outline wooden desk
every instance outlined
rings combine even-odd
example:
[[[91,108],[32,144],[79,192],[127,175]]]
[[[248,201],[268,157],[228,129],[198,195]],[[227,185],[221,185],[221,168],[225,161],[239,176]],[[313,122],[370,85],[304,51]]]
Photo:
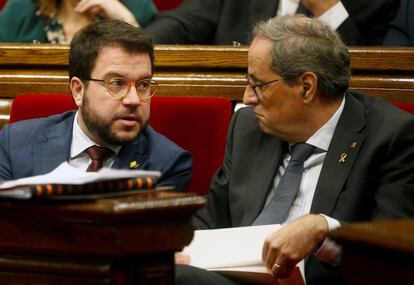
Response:
[[[349,224],[334,231],[329,235],[336,241],[343,246],[343,254],[341,262],[341,269],[346,279],[352,284],[370,285],[393,284],[414,284],[414,219],[409,220],[389,221],[366,223]]]
[[[161,193],[150,196],[143,194],[114,199],[104,199],[95,201],[70,203],[42,202],[0,202],[0,226],[1,230],[0,241],[0,284],[74,284],[78,285],[107,284],[174,284],[174,252],[180,250],[191,241],[193,233],[191,217],[194,212],[205,204],[204,198],[190,194],[170,193]]]

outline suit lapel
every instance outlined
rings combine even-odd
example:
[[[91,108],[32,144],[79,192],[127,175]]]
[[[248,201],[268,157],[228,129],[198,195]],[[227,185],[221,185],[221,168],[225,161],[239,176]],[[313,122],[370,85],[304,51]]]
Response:
[[[269,190],[272,186],[275,174],[278,168],[279,163],[282,156],[281,145],[281,141],[271,136],[263,134],[261,141],[257,146],[257,150],[252,150],[253,157],[251,164],[255,169],[248,167],[251,171],[247,180],[248,182],[245,188],[242,204],[244,205],[243,213],[245,214],[240,224],[246,226],[251,225],[262,209],[268,194]]]
[[[72,137],[73,122],[75,113],[73,115],[64,120],[60,123],[45,130],[43,134],[45,139],[33,145],[33,175],[43,174],[51,171],[63,162],[68,161],[70,154],[70,145]]]
[[[311,209],[311,213],[322,213],[331,215],[341,191],[348,177],[357,156],[360,148],[366,138],[366,134],[362,131],[365,124],[364,111],[363,107],[351,94],[347,94],[345,106],[343,112],[336,128],[325,159],[317,185]]]
[[[118,154],[116,159],[112,167],[112,168],[123,169],[142,169],[146,160],[147,156],[148,140],[145,135],[140,135],[139,138],[128,144],[123,146]]]

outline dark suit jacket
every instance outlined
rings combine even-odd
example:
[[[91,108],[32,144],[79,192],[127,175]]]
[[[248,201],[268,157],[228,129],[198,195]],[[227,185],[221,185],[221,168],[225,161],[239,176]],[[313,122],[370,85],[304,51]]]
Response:
[[[406,46],[414,46],[414,2],[411,0],[401,0],[401,5],[396,17],[390,24],[390,26],[384,42],[385,45]]]
[[[48,173],[54,169],[63,162],[69,160],[72,137],[72,129],[75,112],[71,111],[66,113],[45,118],[23,121],[4,126],[0,133],[0,180],[8,180]],[[185,190],[191,177],[192,165],[191,155],[168,139],[147,126],[143,134],[134,141],[122,147],[112,167],[120,169],[129,169],[130,162],[136,160],[139,164],[138,169],[153,170],[161,171],[162,175],[159,180],[159,185],[173,185],[178,190]]]
[[[350,222],[409,217],[414,217],[414,116],[398,109],[378,98],[347,92],[346,97],[346,104],[335,131],[325,159],[317,185],[311,208],[311,213],[323,213],[342,222]],[[206,208],[202,209],[195,217],[196,226],[201,229],[246,226],[250,226],[264,206],[265,200],[272,186],[281,154],[281,141],[274,137],[263,133],[259,127],[252,108],[246,107],[237,112],[232,120],[228,135],[225,158],[223,164],[213,179]],[[339,284],[336,268],[318,261],[311,255],[306,266],[306,278],[309,284]],[[342,153],[346,153],[347,157],[345,163],[340,163],[339,159]],[[355,141],[356,147],[350,147]]]
[[[175,10],[159,14],[154,22],[145,29],[148,33],[152,34],[156,43],[169,44],[230,44],[234,41],[244,44],[248,43],[252,28],[258,21],[275,17],[279,1],[259,0],[186,0]],[[345,42],[350,45],[366,44],[371,45],[382,45],[388,23],[394,18],[400,0],[361,0],[357,1],[349,0],[342,0],[350,16],[338,29]]]

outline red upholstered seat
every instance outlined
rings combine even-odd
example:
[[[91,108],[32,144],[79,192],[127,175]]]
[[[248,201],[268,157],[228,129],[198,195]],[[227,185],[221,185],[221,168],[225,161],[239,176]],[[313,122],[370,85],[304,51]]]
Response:
[[[414,114],[414,103],[394,103],[395,106],[401,109],[411,113]]]
[[[173,9],[179,5],[182,1],[183,0],[153,0],[153,1],[155,5],[159,11]]]
[[[204,195],[207,194],[212,177],[214,173],[222,163],[227,130],[232,113],[232,106],[229,99],[219,98],[173,97],[159,97],[155,96],[152,100],[151,105],[151,118],[150,123],[155,129],[169,138],[185,149],[191,152],[193,156],[193,177],[189,186],[189,191]],[[12,104],[10,114],[10,122],[33,118],[43,117],[77,108],[74,103],[72,97],[67,94],[27,94],[25,95],[16,96]]]
[[[7,0],[0,0],[0,11],[1,11]]]
[[[17,121],[35,118],[46,117],[51,115],[56,114],[62,113],[69,110],[75,110],[76,106],[71,95],[69,94],[26,94],[24,95],[16,96],[12,103],[9,122],[12,123]]]
[[[212,176],[221,164],[223,160],[226,137],[228,127],[232,113],[232,106],[230,100],[222,98],[173,97],[153,97],[151,105],[151,119],[150,123],[155,129],[169,138],[185,149],[191,152],[193,156],[193,177],[189,187],[189,191],[201,194],[207,194]]]

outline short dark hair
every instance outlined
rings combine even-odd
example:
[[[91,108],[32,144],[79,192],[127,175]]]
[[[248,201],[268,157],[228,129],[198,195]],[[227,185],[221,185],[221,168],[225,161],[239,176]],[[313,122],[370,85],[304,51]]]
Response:
[[[152,73],[154,64],[154,56],[153,45],[151,37],[145,33],[142,29],[135,27],[123,21],[117,20],[101,20],[93,23],[87,26],[76,33],[70,45],[69,60],[69,79],[75,76],[81,79],[89,78],[94,67],[99,53],[105,47],[111,46],[120,47],[130,53],[148,53],[151,61]]]
[[[272,55],[272,62],[269,63],[272,70],[281,77],[289,84],[296,84],[299,76],[308,71],[313,72],[318,76],[318,88],[322,96],[326,99],[335,99],[342,96],[349,86],[350,74],[350,59],[348,49],[338,34],[325,24],[315,18],[311,19],[298,15],[287,15],[273,18],[263,22],[258,23],[254,29],[253,36],[266,38],[273,42]]]

